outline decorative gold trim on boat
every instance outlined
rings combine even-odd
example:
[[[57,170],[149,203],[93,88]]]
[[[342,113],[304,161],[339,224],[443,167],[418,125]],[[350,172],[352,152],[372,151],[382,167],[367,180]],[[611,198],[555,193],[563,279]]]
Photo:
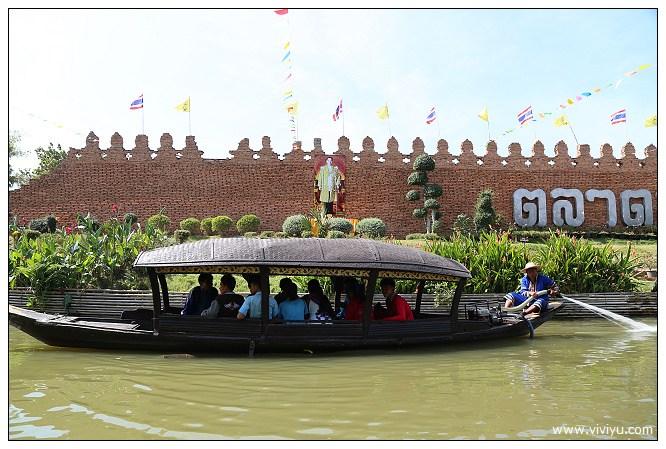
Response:
[[[336,268],[314,267],[270,267],[270,275],[277,275],[308,276],[339,276],[362,277],[368,277],[371,271],[367,269],[346,269]]]
[[[410,279],[419,280],[442,281],[451,281],[456,282],[460,280],[460,278],[455,276],[432,273],[428,273],[405,271],[380,270],[378,274],[380,278],[386,277]]]
[[[208,265],[206,266],[158,267],[154,268],[156,273],[170,274],[183,273],[215,273],[250,274],[259,274],[259,267],[253,266],[234,266],[212,265]]]

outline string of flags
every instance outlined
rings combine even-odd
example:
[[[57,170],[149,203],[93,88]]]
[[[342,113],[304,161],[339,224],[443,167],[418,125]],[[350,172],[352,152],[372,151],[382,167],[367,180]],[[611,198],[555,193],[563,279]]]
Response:
[[[559,109],[564,109],[581,101],[592,96],[594,93],[598,93],[611,87],[618,88],[623,80],[630,76],[634,75],[641,71],[651,67],[651,64],[644,64],[632,71],[624,73],[618,81],[606,84],[603,89],[598,87],[590,91],[586,91],[568,98],[559,104]],[[552,112],[541,112],[537,113],[539,119],[534,116],[531,105],[517,115],[519,124],[521,128],[528,125],[528,122],[536,122],[540,119],[544,119],[553,114]],[[566,121],[566,125],[571,125],[563,114],[554,121],[555,126],[564,126],[563,122]],[[488,122],[488,110],[486,106],[478,116],[483,120]],[[646,127],[656,126],[656,116],[646,119]],[[514,129],[505,130],[500,136],[504,136],[515,131],[515,127]],[[626,122],[626,114],[624,120],[615,122],[611,119],[611,124]],[[653,117],[655,121],[655,125],[648,126],[648,121],[652,120]],[[627,112],[625,111],[617,111],[620,112]]]
[[[291,57],[292,56],[291,47],[291,43],[289,25],[289,21],[287,17],[288,36],[282,49],[284,52],[281,62],[286,68],[286,76],[283,80],[287,87],[284,93],[283,104],[289,116],[289,125],[293,140],[296,141],[298,137],[296,117],[298,113],[298,102],[294,98]],[[288,15],[288,9],[273,10],[277,15],[284,16]]]

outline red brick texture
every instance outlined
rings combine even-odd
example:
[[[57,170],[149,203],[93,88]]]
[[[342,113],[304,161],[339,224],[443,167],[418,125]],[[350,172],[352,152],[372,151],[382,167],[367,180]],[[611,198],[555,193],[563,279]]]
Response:
[[[77,215],[89,213],[101,220],[109,219],[113,203],[118,206],[118,215],[134,211],[141,223],[164,207],[174,230],[181,220],[189,217],[202,218],[226,215],[235,220],[248,213],[256,214],[261,220],[261,230],[281,230],[285,217],[300,213],[307,214],[313,205],[314,166],[308,157],[323,153],[319,139],[315,139],[313,151],[309,152],[296,148],[280,160],[270,146],[270,138],[263,137],[261,150],[252,151],[248,139],[242,140],[230,159],[203,159],[193,136],[187,136],[184,149],[176,150],[170,135],[164,133],[156,150],[150,150],[146,135],[137,135],[134,148],[124,149],[122,136],[114,134],[109,148],[101,149],[97,138],[91,131],[83,149],[71,149],[62,166],[18,189],[9,192],[9,211],[15,216],[31,219],[51,214],[59,218],[59,226],[72,223]],[[620,210],[620,193],[625,190],[647,189],[652,195],[654,225],[657,225],[657,150],[652,144],[645,149],[645,159],[635,158],[633,146],[629,143],[622,148],[622,159],[614,159],[610,145],[603,145],[600,159],[591,158],[588,145],[580,145],[575,159],[569,156],[564,141],[557,144],[554,157],[545,156],[541,141],[534,144],[531,157],[522,156],[520,146],[512,143],[508,157],[498,156],[495,142],[489,142],[487,153],[481,157],[476,156],[469,141],[462,142],[460,156],[451,155],[446,140],[439,140],[434,158],[436,166],[429,178],[443,187],[444,192],[440,200],[443,226],[450,229],[457,215],[463,213],[473,217],[478,193],[488,187],[494,191],[493,204],[496,212],[513,223],[513,191],[522,188],[529,190],[543,189],[547,196],[547,226],[553,226],[551,190],[557,188],[578,189],[583,193],[589,189],[611,189],[616,196],[618,227],[624,227]],[[416,232],[424,232],[424,221],[412,218],[412,211],[420,203],[405,200],[413,159],[424,152],[424,142],[418,137],[412,143],[412,153],[406,156],[398,151],[398,143],[393,137],[387,142],[387,153],[377,154],[372,139],[366,137],[354,153],[347,137],[340,137],[336,154],[345,155],[346,163],[346,218],[379,217],[385,222],[389,233],[397,237]],[[605,226],[607,216],[605,200],[584,202],[585,219],[582,228]]]

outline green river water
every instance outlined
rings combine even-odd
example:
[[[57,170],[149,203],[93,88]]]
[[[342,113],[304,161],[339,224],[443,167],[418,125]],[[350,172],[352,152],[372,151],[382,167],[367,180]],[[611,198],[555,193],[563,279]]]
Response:
[[[435,348],[314,354],[165,358],[164,354],[62,349],[49,347],[15,329],[9,329],[9,407],[8,436],[10,440],[253,440],[276,439],[317,440],[454,440],[519,440],[532,439],[611,440],[620,439],[657,440],[657,333],[632,333],[602,319],[550,321],[536,330],[536,339],[522,338]],[[656,326],[656,319],[640,321]]]

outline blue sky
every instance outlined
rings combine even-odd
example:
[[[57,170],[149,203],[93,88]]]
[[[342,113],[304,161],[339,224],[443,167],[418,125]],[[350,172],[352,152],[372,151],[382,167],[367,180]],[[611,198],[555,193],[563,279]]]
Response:
[[[99,135],[101,148],[110,146],[110,136],[117,131],[123,136],[125,149],[133,149],[135,136],[142,131],[141,113],[151,149],[157,149],[162,133],[172,134],[175,148],[183,148],[188,129],[188,114],[175,110],[175,106],[191,97],[191,130],[205,158],[224,158],[247,136],[253,149],[260,150],[262,136],[270,136],[273,150],[281,154],[289,151],[294,138],[283,98],[290,89],[298,102],[297,129],[305,150],[313,149],[313,138],[320,137],[325,152],[335,152],[343,123],[331,120],[337,104],[343,99],[344,133],[358,152],[364,137],[371,136],[378,151],[384,153],[389,135],[396,136],[402,153],[410,153],[413,139],[421,137],[432,154],[440,137],[447,140],[450,152],[457,153],[463,140],[470,139],[479,155],[488,140],[488,125],[477,115],[487,105],[491,135],[503,155],[512,142],[520,143],[525,154],[539,138],[550,153],[557,142],[564,139],[572,153],[576,144],[570,128],[553,126],[554,118],[565,112],[580,144],[589,144],[595,156],[604,143],[612,144],[616,158],[627,139],[641,152],[648,144],[657,144],[657,128],[644,128],[645,119],[657,113],[657,11],[653,9],[292,9],[283,17],[268,9],[207,9],[9,10],[9,128],[22,134],[21,148],[28,151],[51,142],[80,149],[89,130]],[[516,114],[531,105],[537,120],[520,129]],[[610,125],[610,114],[625,108],[628,124]],[[130,111],[130,103],[143,92],[144,110]],[[390,120],[380,120],[374,111],[388,103]],[[21,167],[35,166],[34,154],[12,164]],[[436,108],[438,120],[428,126],[424,120],[432,107]],[[645,64],[651,66],[631,76],[624,75]],[[280,62],[289,49],[291,66]],[[575,102],[564,110],[559,107],[570,98]],[[593,94],[577,102],[582,92]],[[543,120],[538,113],[552,112]]]

